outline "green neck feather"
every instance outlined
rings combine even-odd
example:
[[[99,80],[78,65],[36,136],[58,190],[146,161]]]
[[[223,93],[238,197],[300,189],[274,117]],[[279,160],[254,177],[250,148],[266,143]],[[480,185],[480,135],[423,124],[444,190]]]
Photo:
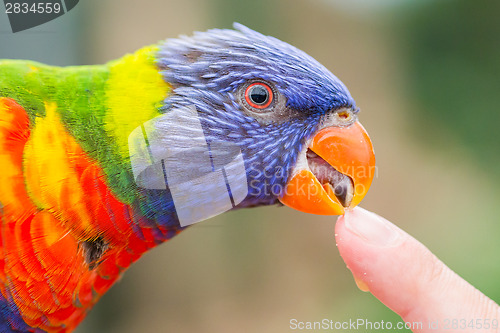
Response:
[[[164,82],[154,63],[156,50],[155,46],[144,48],[132,54],[104,65],[68,67],[53,67],[30,61],[0,60],[0,96],[14,99],[28,111],[32,124],[36,127],[36,118],[45,116],[44,102],[54,102],[65,126],[91,158],[97,160],[106,174],[108,182],[116,195],[125,203],[129,204],[133,202],[136,192],[130,168],[128,149],[128,135],[144,122],[157,116],[161,104],[171,91],[170,86]]]

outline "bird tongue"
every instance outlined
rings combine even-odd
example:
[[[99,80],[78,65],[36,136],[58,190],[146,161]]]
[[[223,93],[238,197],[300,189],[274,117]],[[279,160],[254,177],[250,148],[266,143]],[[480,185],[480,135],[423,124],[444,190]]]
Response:
[[[352,180],[350,177],[339,172],[322,158],[310,149],[308,149],[306,156],[309,168],[314,175],[322,185],[325,190],[330,197],[336,197],[343,207],[349,207],[354,195],[354,185]]]
[[[348,208],[352,201],[354,194],[354,188],[352,180],[348,176],[344,176],[342,180],[334,185],[330,183],[324,185],[325,189],[330,196],[333,194],[339,201],[343,207]]]

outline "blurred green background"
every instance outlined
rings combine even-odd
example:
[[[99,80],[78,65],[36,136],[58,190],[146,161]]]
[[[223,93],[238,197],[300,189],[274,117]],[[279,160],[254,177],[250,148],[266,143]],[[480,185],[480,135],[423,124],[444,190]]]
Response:
[[[0,20],[0,58],[27,58],[57,65],[72,65],[102,63],[163,39],[215,27],[230,27],[233,20],[293,44],[319,60],[346,84],[362,110],[360,117],[375,145],[378,168],[377,177],[362,206],[386,217],[421,241],[454,270],[499,304],[500,298],[500,111],[497,102],[500,85],[500,3],[496,0],[358,1],[340,0],[264,0],[242,1],[218,0],[83,0],[71,12],[40,27],[16,34],[10,32],[5,15]],[[335,218],[306,215],[287,208],[270,207],[231,212],[194,226],[166,244],[145,255],[97,305],[76,332],[288,332],[291,317],[303,321],[316,321],[325,318],[338,321],[360,318],[395,322],[399,319],[368,293],[360,292],[338,254],[334,238]]]

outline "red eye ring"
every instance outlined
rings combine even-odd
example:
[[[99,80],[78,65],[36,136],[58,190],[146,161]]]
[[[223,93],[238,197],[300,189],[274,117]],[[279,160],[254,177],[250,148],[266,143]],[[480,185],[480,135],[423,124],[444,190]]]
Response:
[[[262,82],[256,82],[251,84],[246,88],[245,93],[245,99],[248,104],[252,107],[258,109],[264,109],[270,106],[273,101],[274,97],[273,90],[266,84]]]

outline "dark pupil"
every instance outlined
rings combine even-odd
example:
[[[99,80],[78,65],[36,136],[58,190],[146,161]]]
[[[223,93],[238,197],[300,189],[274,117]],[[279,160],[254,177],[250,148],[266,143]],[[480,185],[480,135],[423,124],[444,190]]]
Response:
[[[255,86],[251,88],[251,90],[249,96],[253,103],[258,104],[264,104],[268,99],[268,92],[264,87],[260,86]]]

